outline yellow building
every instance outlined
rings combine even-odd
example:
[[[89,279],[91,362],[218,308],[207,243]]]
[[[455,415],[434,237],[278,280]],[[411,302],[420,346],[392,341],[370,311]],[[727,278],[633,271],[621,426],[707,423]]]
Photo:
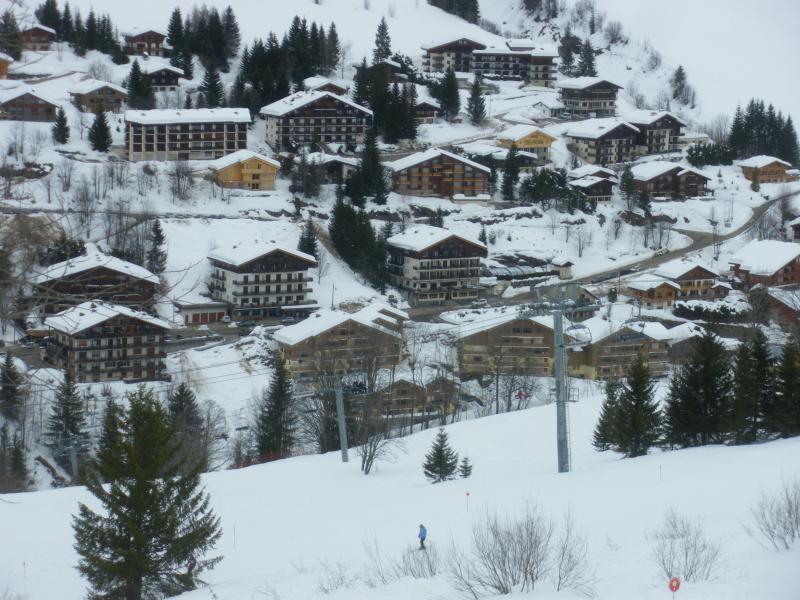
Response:
[[[274,189],[275,182],[280,166],[278,161],[249,150],[239,150],[218,159],[209,164],[209,168],[214,175],[219,186],[226,188],[238,188],[256,190],[269,190]]]
[[[514,145],[520,150],[535,153],[539,164],[544,164],[550,161],[550,147],[556,141],[556,137],[552,136],[536,126],[521,124],[512,127],[500,133],[497,137],[498,142],[501,147],[508,148]]]

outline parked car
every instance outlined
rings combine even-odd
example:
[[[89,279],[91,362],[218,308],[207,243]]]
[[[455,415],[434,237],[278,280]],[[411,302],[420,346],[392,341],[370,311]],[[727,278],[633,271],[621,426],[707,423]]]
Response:
[[[226,323],[230,323],[231,321],[231,317],[228,315],[224,315],[221,320],[221,322]]]
[[[655,256],[659,256],[667,254],[669,252],[668,248],[660,248],[655,251]]]
[[[292,324],[297,322],[297,318],[293,316],[288,316],[281,319],[281,323],[285,325],[287,325]]]

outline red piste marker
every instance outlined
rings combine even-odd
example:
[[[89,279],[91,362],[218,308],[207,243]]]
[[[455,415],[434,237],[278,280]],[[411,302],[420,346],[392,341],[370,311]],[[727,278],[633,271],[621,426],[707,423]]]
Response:
[[[673,599],[676,591],[677,592],[680,588],[681,583],[679,578],[675,577],[674,577],[670,579],[668,586],[670,590],[673,594]]]

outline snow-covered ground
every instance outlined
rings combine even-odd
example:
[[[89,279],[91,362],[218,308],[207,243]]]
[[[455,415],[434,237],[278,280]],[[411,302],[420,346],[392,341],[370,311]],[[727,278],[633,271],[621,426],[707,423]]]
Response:
[[[800,438],[742,447],[710,447],[654,454],[626,461],[611,453],[596,453],[589,444],[601,397],[588,386],[580,402],[570,407],[573,473],[556,474],[554,405],[456,424],[447,428],[454,448],[475,463],[472,478],[430,486],[422,475],[421,463],[436,430],[428,430],[406,439],[405,448],[392,463],[379,463],[373,475],[363,476],[353,452],[349,464],[341,464],[338,453],[295,458],[256,467],[207,475],[203,478],[225,531],[217,550],[225,559],[206,578],[210,586],[182,596],[189,600],[244,600],[266,597],[287,600],[319,598],[394,600],[405,598],[456,598],[445,571],[431,579],[404,578],[389,586],[367,587],[361,578],[370,570],[364,545],[376,540],[386,560],[394,560],[415,544],[417,525],[424,522],[429,532],[429,546],[446,559],[452,542],[464,550],[469,542],[471,524],[488,510],[509,516],[519,514],[528,502],[540,503],[543,511],[557,520],[570,509],[580,530],[586,534],[590,560],[596,570],[596,598],[620,600],[667,597],[667,582],[652,560],[648,533],[659,527],[666,510],[671,507],[690,517],[703,517],[708,536],[722,547],[722,561],[711,582],[683,583],[679,595],[684,600],[741,600],[755,598],[794,600],[800,587],[799,548],[779,553],[761,546],[744,531],[751,518],[749,510],[761,490],[774,488],[783,478],[797,474]],[[76,600],[85,596],[85,588],[76,570],[70,523],[79,501],[95,503],[82,487],[1,497],[0,526],[8,543],[0,544],[0,588],[37,598]],[[550,582],[540,582],[532,598],[578,598],[569,591],[555,593]],[[340,568],[347,585],[326,595],[320,589]]]

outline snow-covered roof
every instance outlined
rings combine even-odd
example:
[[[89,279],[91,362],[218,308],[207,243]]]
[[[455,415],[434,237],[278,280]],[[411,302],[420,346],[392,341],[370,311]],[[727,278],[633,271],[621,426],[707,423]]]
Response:
[[[587,164],[576,168],[568,172],[568,177],[576,179],[582,178],[588,176],[594,176],[595,174],[600,172],[605,173],[613,177],[616,177],[616,172],[608,168],[596,165]]]
[[[232,122],[241,123],[251,123],[250,111],[245,108],[201,108],[199,109],[164,109],[142,110],[127,110],[124,115],[125,121],[146,125],[186,123]]]
[[[569,185],[580,188],[590,188],[598,183],[605,182],[610,182],[613,186],[616,182],[612,180],[607,178],[603,178],[589,175],[576,179],[574,179],[568,182]]]
[[[387,241],[388,244],[395,247],[413,251],[421,251],[452,237],[460,239],[484,249],[487,247],[481,242],[453,232],[447,229],[426,225],[416,225],[392,236]]]
[[[701,170],[694,167],[688,166],[683,166],[681,170],[678,173],[679,176],[682,176],[688,173],[692,173],[699,176],[704,178],[707,180],[711,180],[711,177],[707,175]]]
[[[680,124],[684,126],[688,126],[686,122],[671,112],[665,111],[658,111],[642,109],[633,110],[627,111],[621,116],[627,121],[634,124],[651,124],[665,117],[671,117]]]
[[[506,46],[512,50],[527,50],[531,52],[545,52],[548,54],[533,54],[536,56],[558,56],[557,49],[551,45],[538,43],[532,39],[506,39]]]
[[[790,226],[800,225],[800,216],[788,222],[787,224]]]
[[[473,156],[489,157],[498,160],[505,160],[510,149],[501,147],[481,141],[467,143],[460,147],[466,153]],[[538,159],[537,153],[517,150],[517,157],[527,157],[534,161]]]
[[[729,263],[740,265],[740,269],[755,275],[772,275],[789,263],[800,256],[800,244],[793,242],[786,242],[774,240],[754,240],[745,245],[731,257]]]
[[[564,104],[560,100],[554,97],[548,96],[542,96],[544,97],[536,98],[533,104],[534,107],[540,104],[552,109],[564,109]]]
[[[341,163],[355,167],[359,165],[360,161],[356,158],[324,153],[322,152],[315,152],[304,155],[308,163],[323,165],[333,162]],[[296,155],[294,161],[299,163],[302,159],[302,155]]]
[[[167,33],[163,31],[158,29],[137,27],[131,27],[120,34],[124,37],[133,37],[147,33],[155,33],[162,36],[167,37]]]
[[[477,45],[484,46],[487,45],[465,36],[451,37],[445,38],[441,38],[421,46],[421,49],[428,50],[453,43],[463,39]]]
[[[316,259],[310,255],[293,248],[272,241],[268,242],[257,240],[250,242],[237,242],[228,247],[221,247],[211,251],[208,255],[209,259],[236,266],[241,266],[268,254],[275,252],[282,252],[296,257],[300,259],[316,265]]]
[[[184,76],[184,71],[181,69],[168,64],[150,62],[148,61],[139,61],[140,69],[143,73],[152,74],[164,70],[172,71],[182,77]]]
[[[490,168],[468,159],[464,157],[439,148],[431,148],[422,152],[415,153],[403,158],[390,162],[384,163],[385,167],[394,171],[400,171],[435,158],[439,156],[446,156],[461,162],[481,171],[490,172]]]
[[[408,314],[404,312],[381,303],[373,303],[353,313],[338,310],[324,309],[317,311],[299,323],[283,328],[274,333],[273,339],[281,344],[291,346],[323,333],[348,321],[353,321],[378,330],[390,336],[400,338],[402,334],[393,328],[399,329],[403,321],[408,320]]]
[[[739,167],[758,168],[763,168],[776,162],[791,168],[791,164],[775,157],[764,155],[758,155],[738,162]]]
[[[660,276],[670,279],[677,279],[689,272],[697,268],[703,269],[716,277],[720,274],[713,269],[707,266],[692,260],[680,259],[676,259],[667,262],[658,267],[655,273]]]
[[[537,132],[542,134],[555,141],[556,138],[535,125],[517,124],[499,133],[496,137],[501,140],[517,141]]]
[[[37,29],[53,34],[51,35],[56,35],[55,29],[43,25],[38,22],[30,27],[23,29],[22,32],[30,31],[36,29]]]
[[[520,56],[551,57],[557,57],[558,53],[555,49],[542,47],[539,47],[531,49],[513,49],[506,47],[488,47],[484,49],[477,49],[473,51],[473,55],[497,55]]]
[[[680,290],[680,285],[668,279],[652,274],[644,274],[626,281],[626,286],[627,288],[639,291],[646,291],[653,290],[663,285],[666,285],[675,289]]]
[[[255,158],[267,163],[277,168],[280,168],[280,162],[266,156],[250,150],[243,149],[224,156],[209,163],[208,168],[214,171],[224,169],[237,163]]]
[[[648,181],[674,170],[682,170],[681,166],[675,163],[667,161],[661,161],[655,160],[634,165],[631,169],[634,179],[638,181]]]
[[[123,306],[100,302],[95,300],[85,302],[77,306],[69,308],[45,319],[45,326],[69,335],[74,335],[118,316],[123,316],[142,321],[163,329],[171,329],[169,323],[152,315]]]
[[[354,102],[346,97],[337,95],[330,92],[316,90],[318,91],[300,91],[283,98],[261,108],[259,114],[266,116],[282,116],[318,100],[325,97],[330,97],[342,102],[370,115],[373,115],[371,110]]]
[[[24,83],[18,85],[4,88],[0,88],[0,104],[3,104],[26,94],[29,94],[51,105],[59,106],[58,102],[36,91],[36,89],[29,85]]]
[[[0,52],[0,61],[11,63],[15,62],[13,58],[7,54]]]
[[[75,84],[69,88],[68,92],[71,94],[86,94],[106,87],[123,94],[127,95],[127,90],[121,86],[105,81],[94,79],[86,79]]]
[[[159,278],[148,270],[140,266],[100,252],[94,244],[86,243],[86,254],[51,265],[36,277],[35,283],[40,285],[55,280],[91,270],[97,268],[104,268],[139,279],[148,281],[155,284],[159,284]]]
[[[596,315],[590,318],[580,322],[574,333],[574,337],[579,341],[595,344],[624,329],[628,329],[656,340],[664,340],[668,338],[668,330],[661,323],[645,321],[634,321],[611,319],[604,316]],[[585,332],[580,332],[583,327],[587,328]]]
[[[311,76],[303,80],[303,86],[305,90],[313,91],[320,87],[331,84],[347,90],[347,85],[337,82],[325,77],[319,76]]]
[[[511,310],[500,314],[492,313],[483,315],[472,321],[460,325],[456,331],[456,336],[463,339],[472,335],[493,329],[518,319],[529,321],[543,326],[549,329],[553,329],[554,324],[552,315],[526,316],[521,310]],[[569,321],[565,319],[565,323],[569,326]]]
[[[768,293],[771,297],[780,302],[792,310],[800,313],[800,291],[795,289],[793,290],[778,288],[771,288]]]
[[[594,139],[602,137],[611,131],[620,127],[625,127],[635,132],[639,132],[639,129],[633,125],[621,119],[614,117],[608,117],[604,118],[599,118],[589,119],[571,124],[570,128],[565,134],[570,137]]]
[[[605,83],[616,87],[622,90],[623,86],[604,78],[598,77],[583,76],[581,77],[562,79],[557,82],[557,87],[564,89],[577,89],[579,90],[586,89],[600,83]]]

